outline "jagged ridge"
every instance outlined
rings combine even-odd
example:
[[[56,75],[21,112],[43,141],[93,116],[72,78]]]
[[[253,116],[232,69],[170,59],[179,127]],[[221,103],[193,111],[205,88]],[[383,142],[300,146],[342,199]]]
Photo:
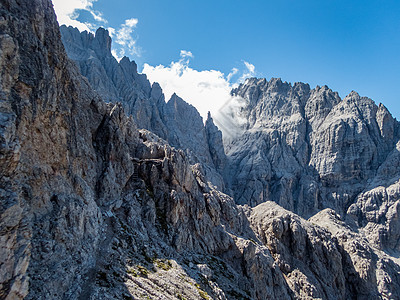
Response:
[[[2,67],[0,89],[3,101],[1,108],[1,203],[0,234],[1,248],[0,297],[18,299],[93,299],[138,298],[142,297],[176,299],[202,299],[210,297],[217,299],[280,299],[325,297],[335,299],[362,297],[399,298],[399,265],[393,258],[374,248],[359,234],[354,233],[334,212],[324,211],[307,221],[271,203],[262,204],[252,209],[235,205],[232,198],[217,190],[204,170],[207,165],[189,152],[171,147],[168,142],[147,130],[138,130],[135,122],[142,122],[135,114],[127,116],[124,108],[127,104],[105,104],[66,56],[50,0],[19,1],[3,0],[0,7],[0,63]],[[212,152],[214,167],[223,166],[223,160],[219,160],[221,136],[210,121],[203,141]],[[109,52],[110,42],[107,38],[103,45]],[[182,100],[174,99],[173,103],[182,104]]]

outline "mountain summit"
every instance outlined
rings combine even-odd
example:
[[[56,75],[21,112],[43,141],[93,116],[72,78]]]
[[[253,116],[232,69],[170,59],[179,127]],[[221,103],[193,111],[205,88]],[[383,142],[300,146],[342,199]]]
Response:
[[[136,64],[127,58],[117,62],[111,54],[111,39],[105,29],[99,29],[95,35],[64,26],[59,28],[50,0],[0,0],[0,200],[0,299],[376,299],[400,299],[399,225],[399,125],[384,106],[353,93],[342,100],[327,87],[310,88],[306,83],[289,84],[277,79],[250,79],[231,92],[243,104],[232,118],[240,118],[241,133],[225,140],[210,114],[204,123],[197,110],[175,94],[167,103],[158,83],[150,84],[144,74],[138,74]]]

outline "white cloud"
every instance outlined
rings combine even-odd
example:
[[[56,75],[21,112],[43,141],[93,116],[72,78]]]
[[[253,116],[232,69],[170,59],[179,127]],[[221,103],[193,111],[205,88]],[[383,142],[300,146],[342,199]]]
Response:
[[[177,62],[173,62],[168,66],[159,65],[155,67],[145,64],[143,71],[148,77],[151,82],[158,82],[162,87],[167,100],[171,97],[171,95],[175,92],[186,101],[195,106],[199,111],[203,118],[206,118],[208,110],[215,112],[223,103],[229,99],[229,92],[231,88],[230,84],[225,78],[222,72],[215,70],[198,71],[189,67],[189,61],[186,57],[193,57],[192,53],[188,51],[181,51],[181,59]]]
[[[186,57],[190,58],[194,58],[194,57],[191,51],[181,50],[180,53],[181,58],[188,58]]]
[[[104,18],[102,13],[100,12],[89,10],[89,11],[94,19],[95,19],[95,21],[104,23],[108,23],[109,22],[105,19]]]
[[[244,63],[248,70],[251,75],[253,75],[255,72],[255,66],[252,64],[246,61],[244,61]]]
[[[120,46],[118,50],[113,52],[113,55],[118,59],[119,59],[126,55],[126,51],[128,54],[135,55],[140,57],[140,48],[137,47],[135,38],[133,36],[134,29],[138,23],[138,19],[134,18],[126,20],[121,26],[119,30],[113,32],[116,38],[114,42]]]
[[[60,25],[63,24],[70,26],[77,27],[81,31],[88,30],[86,31],[91,31],[92,24],[88,23],[83,23],[77,20],[78,15],[76,13],[77,10],[85,10],[89,12],[93,17],[96,21],[100,21],[106,23],[106,20],[103,18],[101,13],[93,10],[93,3],[98,0],[52,0],[57,16],[58,21]]]
[[[215,70],[209,70],[199,71],[189,67],[190,58],[194,55],[189,51],[182,50],[180,54],[180,60],[172,63],[168,66],[159,65],[154,67],[148,64],[144,64],[143,73],[146,74],[151,82],[158,82],[162,88],[164,92],[166,100],[169,100],[171,96],[174,92],[183,99],[197,108],[204,120],[207,118],[207,112],[210,111],[218,126],[223,130],[225,135],[232,135],[233,128],[230,128],[233,122],[237,123],[237,117],[234,116],[237,112],[239,106],[241,105],[239,100],[234,98],[230,95],[230,91],[237,86],[238,82],[232,82],[232,77],[240,72],[238,68],[233,68],[231,72],[226,76],[221,71]],[[243,80],[248,77],[255,75],[255,66],[247,62],[244,62],[245,67],[239,80]]]
[[[229,73],[227,77],[227,81],[228,81],[230,82],[233,76],[237,74],[239,71],[237,68],[233,68],[230,73]]]
[[[129,19],[125,20],[125,22],[124,26],[129,27],[127,28],[131,28],[136,27],[136,26],[138,23],[138,19],[134,18]]]
[[[111,27],[108,27],[107,30],[108,30],[111,37],[114,37],[116,32],[115,28]]]
[[[256,73],[255,72],[255,66],[252,64],[246,61],[243,61],[244,64],[247,70],[245,71],[239,80],[240,81],[242,82],[243,81],[247,78],[252,77],[254,77]]]

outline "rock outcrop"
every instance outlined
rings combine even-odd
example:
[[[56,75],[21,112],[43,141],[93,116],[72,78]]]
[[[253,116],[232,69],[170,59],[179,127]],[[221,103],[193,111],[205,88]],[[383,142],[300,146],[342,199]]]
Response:
[[[6,299],[65,299],[134,298],[143,297],[175,299],[190,298],[281,298],[290,295],[283,276],[275,266],[267,249],[261,245],[253,245],[249,238],[256,239],[241,209],[236,206],[231,198],[215,189],[206,179],[200,164],[191,164],[184,151],[173,148],[162,139],[147,130],[137,130],[135,118],[127,117],[123,105],[103,102],[67,57],[61,41],[57,22],[49,0],[18,1],[2,1],[0,6],[1,54],[0,61],[3,68],[1,78],[1,229],[0,296]]]
[[[295,298],[302,299],[352,299],[356,294],[358,298],[368,298],[377,299],[381,297],[385,299],[395,299],[399,297],[400,279],[396,276],[392,276],[400,271],[398,260],[375,248],[370,246],[368,241],[362,235],[354,233],[340,218],[332,209],[326,209],[317,214],[307,221],[272,202],[266,202],[252,209],[249,218],[251,224],[263,243],[267,246],[280,269],[284,274],[289,286],[293,290]]]
[[[92,86],[102,97],[105,101],[115,103],[119,102],[123,104],[125,112],[134,116],[138,127],[153,131],[161,137],[166,139],[166,131],[165,126],[161,118],[160,104],[165,102],[160,86],[158,84],[150,85],[145,74],[138,74],[136,63],[125,57],[118,63],[111,52],[111,38],[107,30],[99,28],[94,35],[85,31],[81,33],[77,28],[63,26],[60,27],[64,45],[69,56],[78,66],[83,76],[87,78]]]
[[[399,138],[398,123],[382,105],[376,106],[374,102],[353,92],[342,101],[337,94],[326,87],[318,87],[312,91],[307,84],[297,83],[292,85],[275,78],[268,82],[264,79],[249,79],[231,93],[244,99],[240,114],[241,118],[248,120],[244,127],[244,134],[226,145],[232,172],[237,174],[230,184],[238,203],[247,203],[253,206],[272,199],[284,207],[305,216],[311,215],[324,208],[331,207],[343,215],[355,196],[361,192],[368,181],[373,179],[379,167],[394,148]],[[255,159],[258,163],[258,168],[249,169]],[[248,181],[244,184],[238,183]]]
[[[218,189],[213,176],[231,167],[223,152],[222,136],[209,117],[204,127],[193,108],[186,110],[185,103],[177,97],[165,104],[159,85],[149,85],[144,76],[137,74],[134,63],[125,60],[118,63],[109,55],[111,42],[105,30],[99,30],[95,36],[86,33],[80,34],[70,29],[79,67],[67,57],[50,0],[0,0],[0,238],[0,298],[5,299],[246,299],[305,299],[316,298],[341,299],[370,297],[399,298],[399,261],[377,248],[385,246],[397,250],[397,172],[398,150],[389,144],[397,136],[398,126],[384,108],[376,110],[376,123],[379,130],[379,150],[385,148],[386,157],[371,159],[370,164],[380,166],[369,186],[377,189],[374,193],[365,191],[351,206],[345,222],[332,210],[323,210],[307,221],[271,202],[252,207],[236,205],[234,199]],[[294,134],[278,145],[300,154],[304,151],[300,137]],[[368,173],[371,166],[367,163],[358,165],[342,178],[344,184],[366,179],[352,171],[359,169]],[[265,163],[262,151],[254,150],[254,169],[249,169],[248,174],[256,175],[263,170],[256,163]],[[361,231],[378,223],[381,234],[373,242]],[[301,117],[289,117],[288,128],[303,128]],[[177,120],[182,110],[192,122],[185,129]],[[292,111],[303,111],[296,103],[303,103],[306,97],[293,96]],[[120,84],[132,83],[131,89],[121,88],[113,75],[124,76]],[[189,143],[191,136],[202,145],[199,153]],[[306,85],[297,85],[298,94],[311,94]],[[326,165],[327,176],[336,169],[334,160]],[[91,68],[87,79],[80,74],[86,67]],[[262,121],[249,115],[252,125]],[[321,109],[321,114],[329,115],[333,110]],[[277,88],[291,88],[276,81]],[[133,97],[121,97],[125,91]],[[315,117],[316,125],[323,117]],[[311,171],[309,177],[318,182]],[[277,156],[276,160],[285,165],[283,160]],[[382,181],[389,175],[392,181]],[[379,195],[387,195],[382,202]]]
[[[208,113],[208,117],[205,124],[205,128],[211,157],[217,170],[221,174],[223,174],[226,166],[227,160],[226,153],[225,155],[224,149],[222,133],[214,123],[213,119],[210,113]]]

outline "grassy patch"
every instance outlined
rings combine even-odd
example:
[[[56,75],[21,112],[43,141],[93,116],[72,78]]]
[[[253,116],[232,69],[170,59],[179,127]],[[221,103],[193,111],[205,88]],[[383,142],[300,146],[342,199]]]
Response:
[[[202,299],[206,299],[206,300],[210,299],[207,293],[208,292],[206,292],[202,290],[198,290],[199,294]]]
[[[134,277],[137,277],[138,275],[136,271],[133,267],[128,267],[127,272],[129,274]]]
[[[201,289],[200,285],[197,283],[196,282],[195,286],[197,289],[199,294],[202,299],[206,299],[207,300],[211,298],[209,296],[208,293]]]
[[[256,241],[250,238],[249,241],[250,239],[250,243],[251,242],[256,245],[257,245]]]
[[[138,268],[138,270],[142,276],[147,278],[149,274],[149,271],[144,267],[140,265],[136,268]]]
[[[188,300],[186,298],[179,293],[175,296],[180,300]]]
[[[172,265],[170,261],[168,260],[162,261],[164,260],[157,259],[156,258],[155,263],[157,267],[158,268],[163,270],[166,271],[170,270],[172,267]]]

